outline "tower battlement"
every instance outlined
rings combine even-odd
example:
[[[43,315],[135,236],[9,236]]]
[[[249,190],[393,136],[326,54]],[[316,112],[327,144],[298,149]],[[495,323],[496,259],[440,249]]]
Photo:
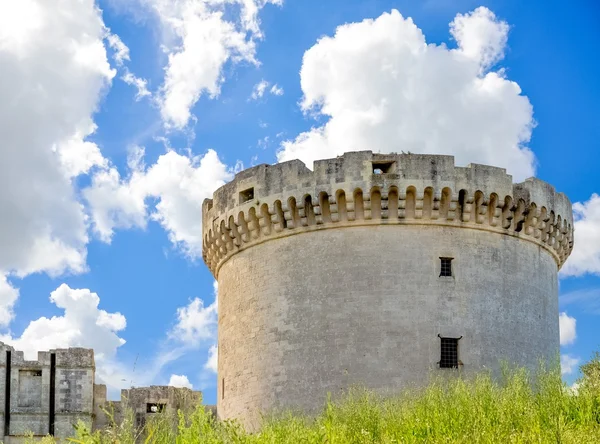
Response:
[[[515,185],[505,169],[477,164],[460,167],[455,166],[453,156],[409,154],[375,154],[369,151],[347,153],[336,158],[315,161],[312,172],[299,159],[274,165],[262,164],[238,173],[233,180],[215,191],[212,199],[206,199],[203,204],[203,258],[216,277],[222,264],[233,255],[255,244],[308,231],[364,225],[393,224],[449,226],[489,231],[535,243],[551,253],[559,269],[570,254],[573,244],[573,225],[571,203],[563,193],[557,193],[553,186],[533,177]]]

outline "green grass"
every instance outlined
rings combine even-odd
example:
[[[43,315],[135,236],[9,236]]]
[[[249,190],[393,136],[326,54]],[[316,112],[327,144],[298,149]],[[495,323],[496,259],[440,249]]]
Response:
[[[366,390],[352,389],[343,400],[327,402],[321,414],[315,418],[304,417],[288,413],[275,418],[266,419],[260,433],[246,433],[240,425],[230,421],[218,422],[200,406],[189,412],[179,412],[177,416],[159,415],[141,431],[134,430],[132,416],[102,432],[91,434],[82,427],[78,427],[72,442],[88,444],[118,443],[123,444],[138,442],[169,444],[196,443],[245,443],[249,444],[280,443],[471,443],[600,443],[600,354],[582,368],[583,376],[576,391],[565,385],[558,369],[540,370],[533,379],[523,370],[506,371],[503,379],[495,382],[486,373],[469,380],[455,379],[450,381],[434,380],[425,388],[412,390],[392,398],[382,398]]]

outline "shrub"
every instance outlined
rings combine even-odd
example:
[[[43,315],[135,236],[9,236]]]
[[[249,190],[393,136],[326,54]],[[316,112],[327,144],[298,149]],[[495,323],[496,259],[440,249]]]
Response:
[[[455,378],[450,380],[432,379],[427,387],[408,390],[398,396],[385,398],[361,388],[354,388],[338,401],[328,399],[322,413],[315,418],[288,413],[265,419],[260,433],[247,433],[236,421],[218,421],[199,404],[192,412],[180,412],[176,415],[162,414],[147,423],[142,430],[135,430],[132,416],[125,415],[122,424],[114,424],[106,430],[91,433],[80,423],[76,428],[76,433],[71,442],[83,444],[127,444],[137,442],[164,444],[202,443],[211,444],[321,443],[334,444],[357,443],[594,443],[600,442],[600,353],[582,367],[582,378],[577,382],[575,391],[564,384],[558,366],[548,369],[541,368],[532,379],[524,369],[504,370],[504,377],[497,381],[485,372],[469,380]]]

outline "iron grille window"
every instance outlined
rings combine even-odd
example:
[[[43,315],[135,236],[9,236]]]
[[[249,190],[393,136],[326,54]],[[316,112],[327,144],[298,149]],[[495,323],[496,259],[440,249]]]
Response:
[[[440,258],[441,262],[440,272],[440,276],[452,276],[452,258]]]
[[[460,338],[454,338],[440,337],[441,341],[441,356],[439,364],[439,368],[458,368],[459,361],[458,360],[458,342]]]

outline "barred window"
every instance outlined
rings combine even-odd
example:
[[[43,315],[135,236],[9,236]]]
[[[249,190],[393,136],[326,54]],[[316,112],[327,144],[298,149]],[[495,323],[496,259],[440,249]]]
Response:
[[[440,335],[441,343],[441,355],[439,363],[439,368],[458,368],[459,361],[458,360],[458,342],[460,338],[455,338],[441,337]]]
[[[440,276],[452,276],[452,258],[442,258],[444,257],[440,258],[441,263],[440,270]]]

